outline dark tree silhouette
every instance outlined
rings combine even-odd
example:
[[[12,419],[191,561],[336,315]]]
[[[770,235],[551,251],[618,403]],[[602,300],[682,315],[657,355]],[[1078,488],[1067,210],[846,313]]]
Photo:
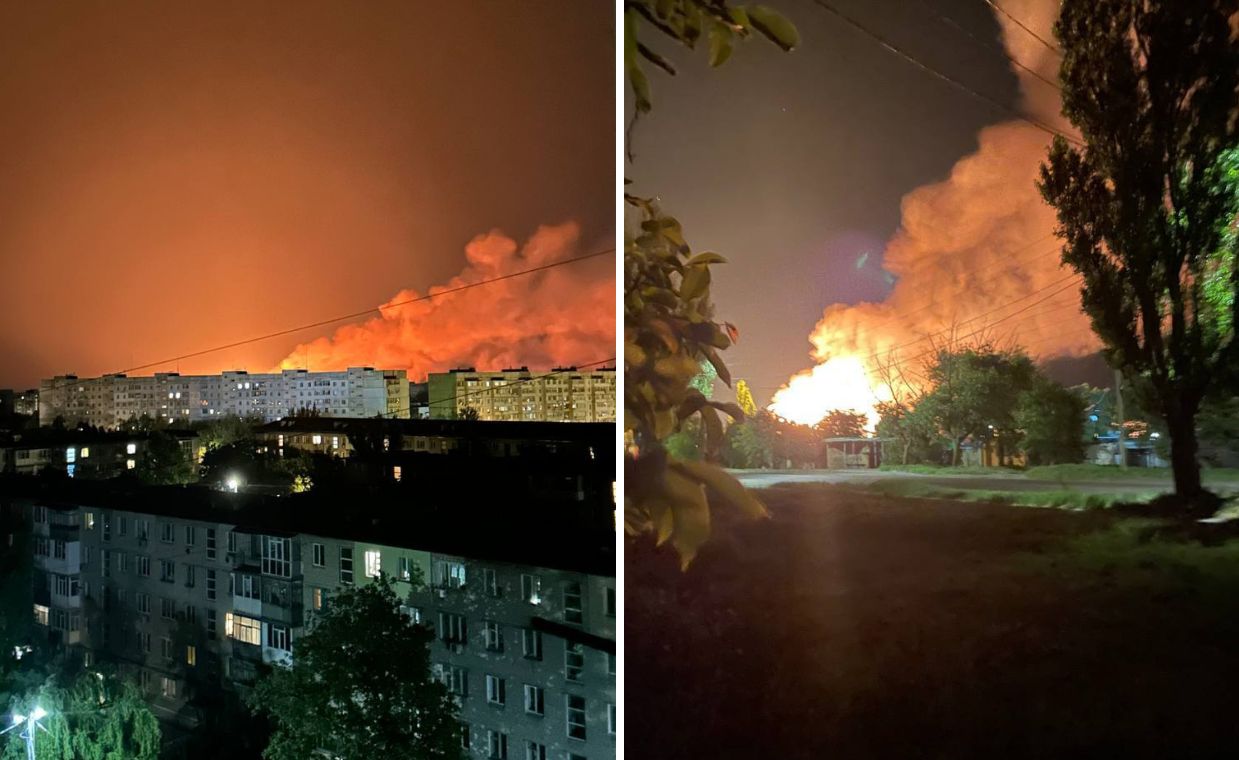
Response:
[[[1235,221],[1239,206],[1238,124],[1239,50],[1228,20],[1239,11],[1237,0],[1065,0],[1055,30],[1062,47],[1063,112],[1079,130],[1087,144],[1080,149],[1057,137],[1040,174],[1043,197],[1057,210],[1059,236],[1064,239],[1063,260],[1083,276],[1083,303],[1111,363],[1147,389],[1167,423],[1176,495],[1189,505],[1204,502],[1197,456],[1196,414],[1211,384],[1233,376],[1239,357],[1235,328],[1239,311],[1239,269],[1235,264]]]

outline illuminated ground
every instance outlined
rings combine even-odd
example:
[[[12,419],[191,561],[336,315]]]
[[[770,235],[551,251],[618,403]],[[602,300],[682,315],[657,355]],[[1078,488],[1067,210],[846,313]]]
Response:
[[[630,756],[648,758],[896,758],[1197,757],[1230,756],[1239,744],[1239,723],[1233,716],[1239,682],[1239,542],[1212,548],[1150,538],[1153,524],[1101,512],[1079,512],[884,498],[813,485],[782,485],[762,491],[774,517],[762,523],[723,527],[686,574],[680,574],[675,558],[642,542],[627,551],[626,599],[627,747]]]

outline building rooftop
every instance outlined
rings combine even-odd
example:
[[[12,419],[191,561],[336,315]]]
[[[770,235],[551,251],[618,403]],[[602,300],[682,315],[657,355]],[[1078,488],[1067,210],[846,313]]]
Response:
[[[468,485],[462,484],[449,497],[428,495],[415,488],[360,488],[331,492],[317,490],[297,495],[273,496],[225,492],[202,486],[144,486],[128,481],[54,481],[17,477],[0,480],[0,494],[56,508],[74,506],[131,511],[140,513],[233,524],[245,532],[266,532],[283,535],[302,533],[509,563],[614,576],[616,559],[614,525],[600,517],[613,511],[571,500],[539,499],[536,505],[514,493],[504,502],[478,497]]]

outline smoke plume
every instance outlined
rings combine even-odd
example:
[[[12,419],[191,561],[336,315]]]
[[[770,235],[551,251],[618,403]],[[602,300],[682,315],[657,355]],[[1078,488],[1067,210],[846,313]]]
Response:
[[[413,290],[401,290],[380,308],[383,315],[339,328],[333,334],[296,347],[281,363],[280,368],[303,368],[308,361],[315,370],[332,370],[355,366],[407,369],[411,380],[423,380],[428,373],[465,365],[489,369],[523,366],[539,369],[598,361],[615,354],[615,287],[613,259],[603,256],[406,305],[390,306],[423,295]],[[456,277],[427,291],[429,295],[589,253],[579,247],[580,229],[575,222],[541,227],[522,246],[496,229],[476,237],[465,246],[467,265]]]
[[[1015,120],[982,129],[976,151],[957,162],[946,180],[918,188],[904,197],[901,206],[901,225],[884,250],[883,267],[898,279],[884,302],[828,306],[810,337],[817,366],[796,375],[775,396],[770,408],[783,416],[811,424],[833,408],[857,408],[872,415],[872,404],[856,403],[857,388],[839,388],[842,376],[869,388],[865,395],[874,400],[881,397],[874,374],[876,362],[890,359],[913,368],[935,339],[985,337],[1020,344],[1035,356],[1075,355],[1095,350],[1098,345],[1079,306],[1078,288],[1071,283],[1072,271],[1060,264],[1060,242],[1054,237],[1055,213],[1042,199],[1034,183],[1052,137],[1028,122]],[[1054,82],[1059,62],[1058,55],[1006,16],[997,14],[1010,55]],[[1026,113],[1070,136],[1074,133],[1059,115],[1058,90],[1017,68]],[[1003,8],[1047,41],[1058,4],[1053,0],[1005,0]],[[841,372],[841,367],[857,367],[857,359],[869,370],[867,379],[858,369]]]

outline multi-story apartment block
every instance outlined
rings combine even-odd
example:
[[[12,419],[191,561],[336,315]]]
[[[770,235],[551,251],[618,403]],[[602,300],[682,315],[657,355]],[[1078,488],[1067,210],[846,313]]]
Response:
[[[356,367],[337,372],[310,372],[303,370],[285,370],[279,373],[251,374],[241,370],[206,376],[183,376],[177,373],[162,373],[141,377],[118,375],[81,379],[69,374],[42,381],[40,392],[39,418],[42,425],[49,425],[59,416],[69,426],[85,423],[104,428],[116,428],[129,419],[145,416],[174,424],[210,420],[229,415],[259,418],[268,422],[307,409],[338,417],[408,416],[408,383],[404,370],[377,370],[367,367]]]
[[[244,690],[263,669],[289,662],[298,639],[339,589],[373,582],[382,573],[392,578],[406,615],[436,632],[431,656],[435,675],[458,697],[463,740],[471,757],[599,760],[615,757],[616,598],[613,555],[585,559],[569,554],[527,564],[510,556],[520,545],[474,557],[441,552],[430,536],[332,535],[333,531],[239,521],[230,494],[181,491],[177,501],[154,495],[67,505],[31,500],[36,562],[35,621],[89,664],[108,659],[137,680],[161,718],[190,726],[198,720],[191,696],[207,683]],[[245,511],[252,519],[276,510]]]
[[[8,389],[0,389],[0,415],[9,414],[16,414],[28,416],[38,416],[39,397],[37,388],[23,391]]]
[[[255,435],[258,443],[280,454],[290,449],[350,457],[362,440],[371,446],[376,439],[385,451],[436,454],[446,454],[471,449],[470,453],[505,457],[527,455],[581,456],[592,459],[614,446],[614,425],[602,423],[585,423],[573,425],[539,422],[501,422],[454,420],[367,420],[318,417],[290,417],[256,428]]]
[[[0,474],[34,475],[48,468],[63,469],[68,476],[85,479],[103,479],[115,477],[135,469],[150,443],[151,434],[82,430],[53,430],[44,428],[0,438]],[[165,430],[164,434],[176,439],[187,458],[194,458],[199,454],[196,433],[184,430]]]
[[[476,410],[480,420],[511,421],[611,422],[616,420],[616,372],[614,368],[579,370],[575,368],[556,368],[549,372],[536,373],[522,367],[494,372],[479,372],[472,368],[455,369],[445,373],[431,373],[428,380],[430,417],[437,419],[457,419],[466,407]]]

